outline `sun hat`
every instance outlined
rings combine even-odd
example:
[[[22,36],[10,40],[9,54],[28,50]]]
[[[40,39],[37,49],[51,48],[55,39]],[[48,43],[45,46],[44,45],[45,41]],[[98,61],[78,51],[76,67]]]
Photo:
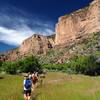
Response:
[[[24,77],[28,77],[28,74],[25,74]]]

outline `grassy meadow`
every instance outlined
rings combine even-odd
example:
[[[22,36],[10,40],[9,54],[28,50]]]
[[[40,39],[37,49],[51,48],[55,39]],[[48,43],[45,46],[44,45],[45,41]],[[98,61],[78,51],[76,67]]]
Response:
[[[68,75],[61,73],[49,73],[44,81],[44,82],[43,86],[37,89],[37,95],[38,95],[36,100],[100,100],[100,77],[92,77],[81,75]]]
[[[23,89],[22,85],[23,87],[23,82],[22,84],[23,80],[23,77],[19,76],[15,76],[14,74],[14,76],[10,75],[0,75],[0,100],[23,100],[23,95],[22,91],[23,93],[22,87]]]
[[[49,72],[51,73],[47,73],[46,77],[43,81],[43,84],[38,86],[33,94],[34,95],[34,99],[32,100],[100,100],[100,77],[92,77],[81,75],[67,75],[66,73],[54,72]],[[24,100],[22,91],[23,91],[22,87],[23,77],[19,76],[4,75],[2,76],[1,74],[0,81],[0,100]]]

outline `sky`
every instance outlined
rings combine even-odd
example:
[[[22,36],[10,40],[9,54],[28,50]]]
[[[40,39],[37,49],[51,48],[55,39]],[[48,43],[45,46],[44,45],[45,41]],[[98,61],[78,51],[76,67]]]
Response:
[[[65,14],[69,14],[72,12],[89,5],[89,3],[93,0],[0,0],[0,51],[6,51],[17,47],[20,46],[23,41],[24,40],[29,37],[33,35],[34,34],[50,35],[54,34],[55,29],[55,25],[57,22],[59,17],[65,15]]]

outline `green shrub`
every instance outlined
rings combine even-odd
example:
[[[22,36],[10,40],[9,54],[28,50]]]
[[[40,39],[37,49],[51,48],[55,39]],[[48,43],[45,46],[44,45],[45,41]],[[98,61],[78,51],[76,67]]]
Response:
[[[71,68],[73,70],[77,73],[85,74],[90,75],[99,75],[100,74],[98,70],[99,68],[99,67],[96,63],[97,58],[96,57],[96,56],[91,55],[89,56],[80,56],[75,58],[77,59],[75,59],[70,62]]]
[[[100,66],[99,68],[100,64],[100,63],[98,64],[96,63],[97,59],[97,56],[95,55],[92,55],[88,56],[76,56],[71,59],[70,60],[68,63],[62,64],[46,64],[42,65],[43,67],[44,68],[52,71],[53,70],[57,71],[61,71],[69,73],[84,74],[93,76],[94,75],[100,75]]]
[[[2,70],[3,71],[4,71],[10,74],[16,74],[18,72],[32,72],[36,71],[40,73],[42,72],[42,68],[40,64],[38,63],[38,59],[37,59],[33,56],[30,56],[26,57],[22,59],[18,60],[14,62],[5,62],[3,63],[1,68]]]
[[[0,62],[0,73],[2,70],[2,66],[3,62],[1,60]]]
[[[38,58],[37,60],[34,56],[29,56],[21,60],[19,60],[17,65],[20,71],[21,69],[21,72],[35,72],[33,71],[41,72],[42,71],[42,67],[41,66],[38,62]]]
[[[15,62],[4,62],[2,65],[2,71],[4,71],[10,74],[16,74],[17,70],[17,68]]]

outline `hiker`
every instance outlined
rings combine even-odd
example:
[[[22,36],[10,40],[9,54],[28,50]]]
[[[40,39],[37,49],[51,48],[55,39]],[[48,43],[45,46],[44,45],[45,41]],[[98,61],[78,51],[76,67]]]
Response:
[[[30,80],[32,81],[32,74],[30,72],[28,75]]]
[[[38,77],[37,73],[33,73],[32,76],[32,91],[34,91],[35,87],[36,86],[38,81]]]
[[[23,85],[24,87],[24,96],[25,100],[30,100],[31,98],[31,91],[32,83],[31,78],[30,80],[28,75],[27,73],[24,77]]]
[[[37,87],[38,78],[39,76],[38,77],[38,72],[35,72],[35,79],[36,81],[35,86]]]

